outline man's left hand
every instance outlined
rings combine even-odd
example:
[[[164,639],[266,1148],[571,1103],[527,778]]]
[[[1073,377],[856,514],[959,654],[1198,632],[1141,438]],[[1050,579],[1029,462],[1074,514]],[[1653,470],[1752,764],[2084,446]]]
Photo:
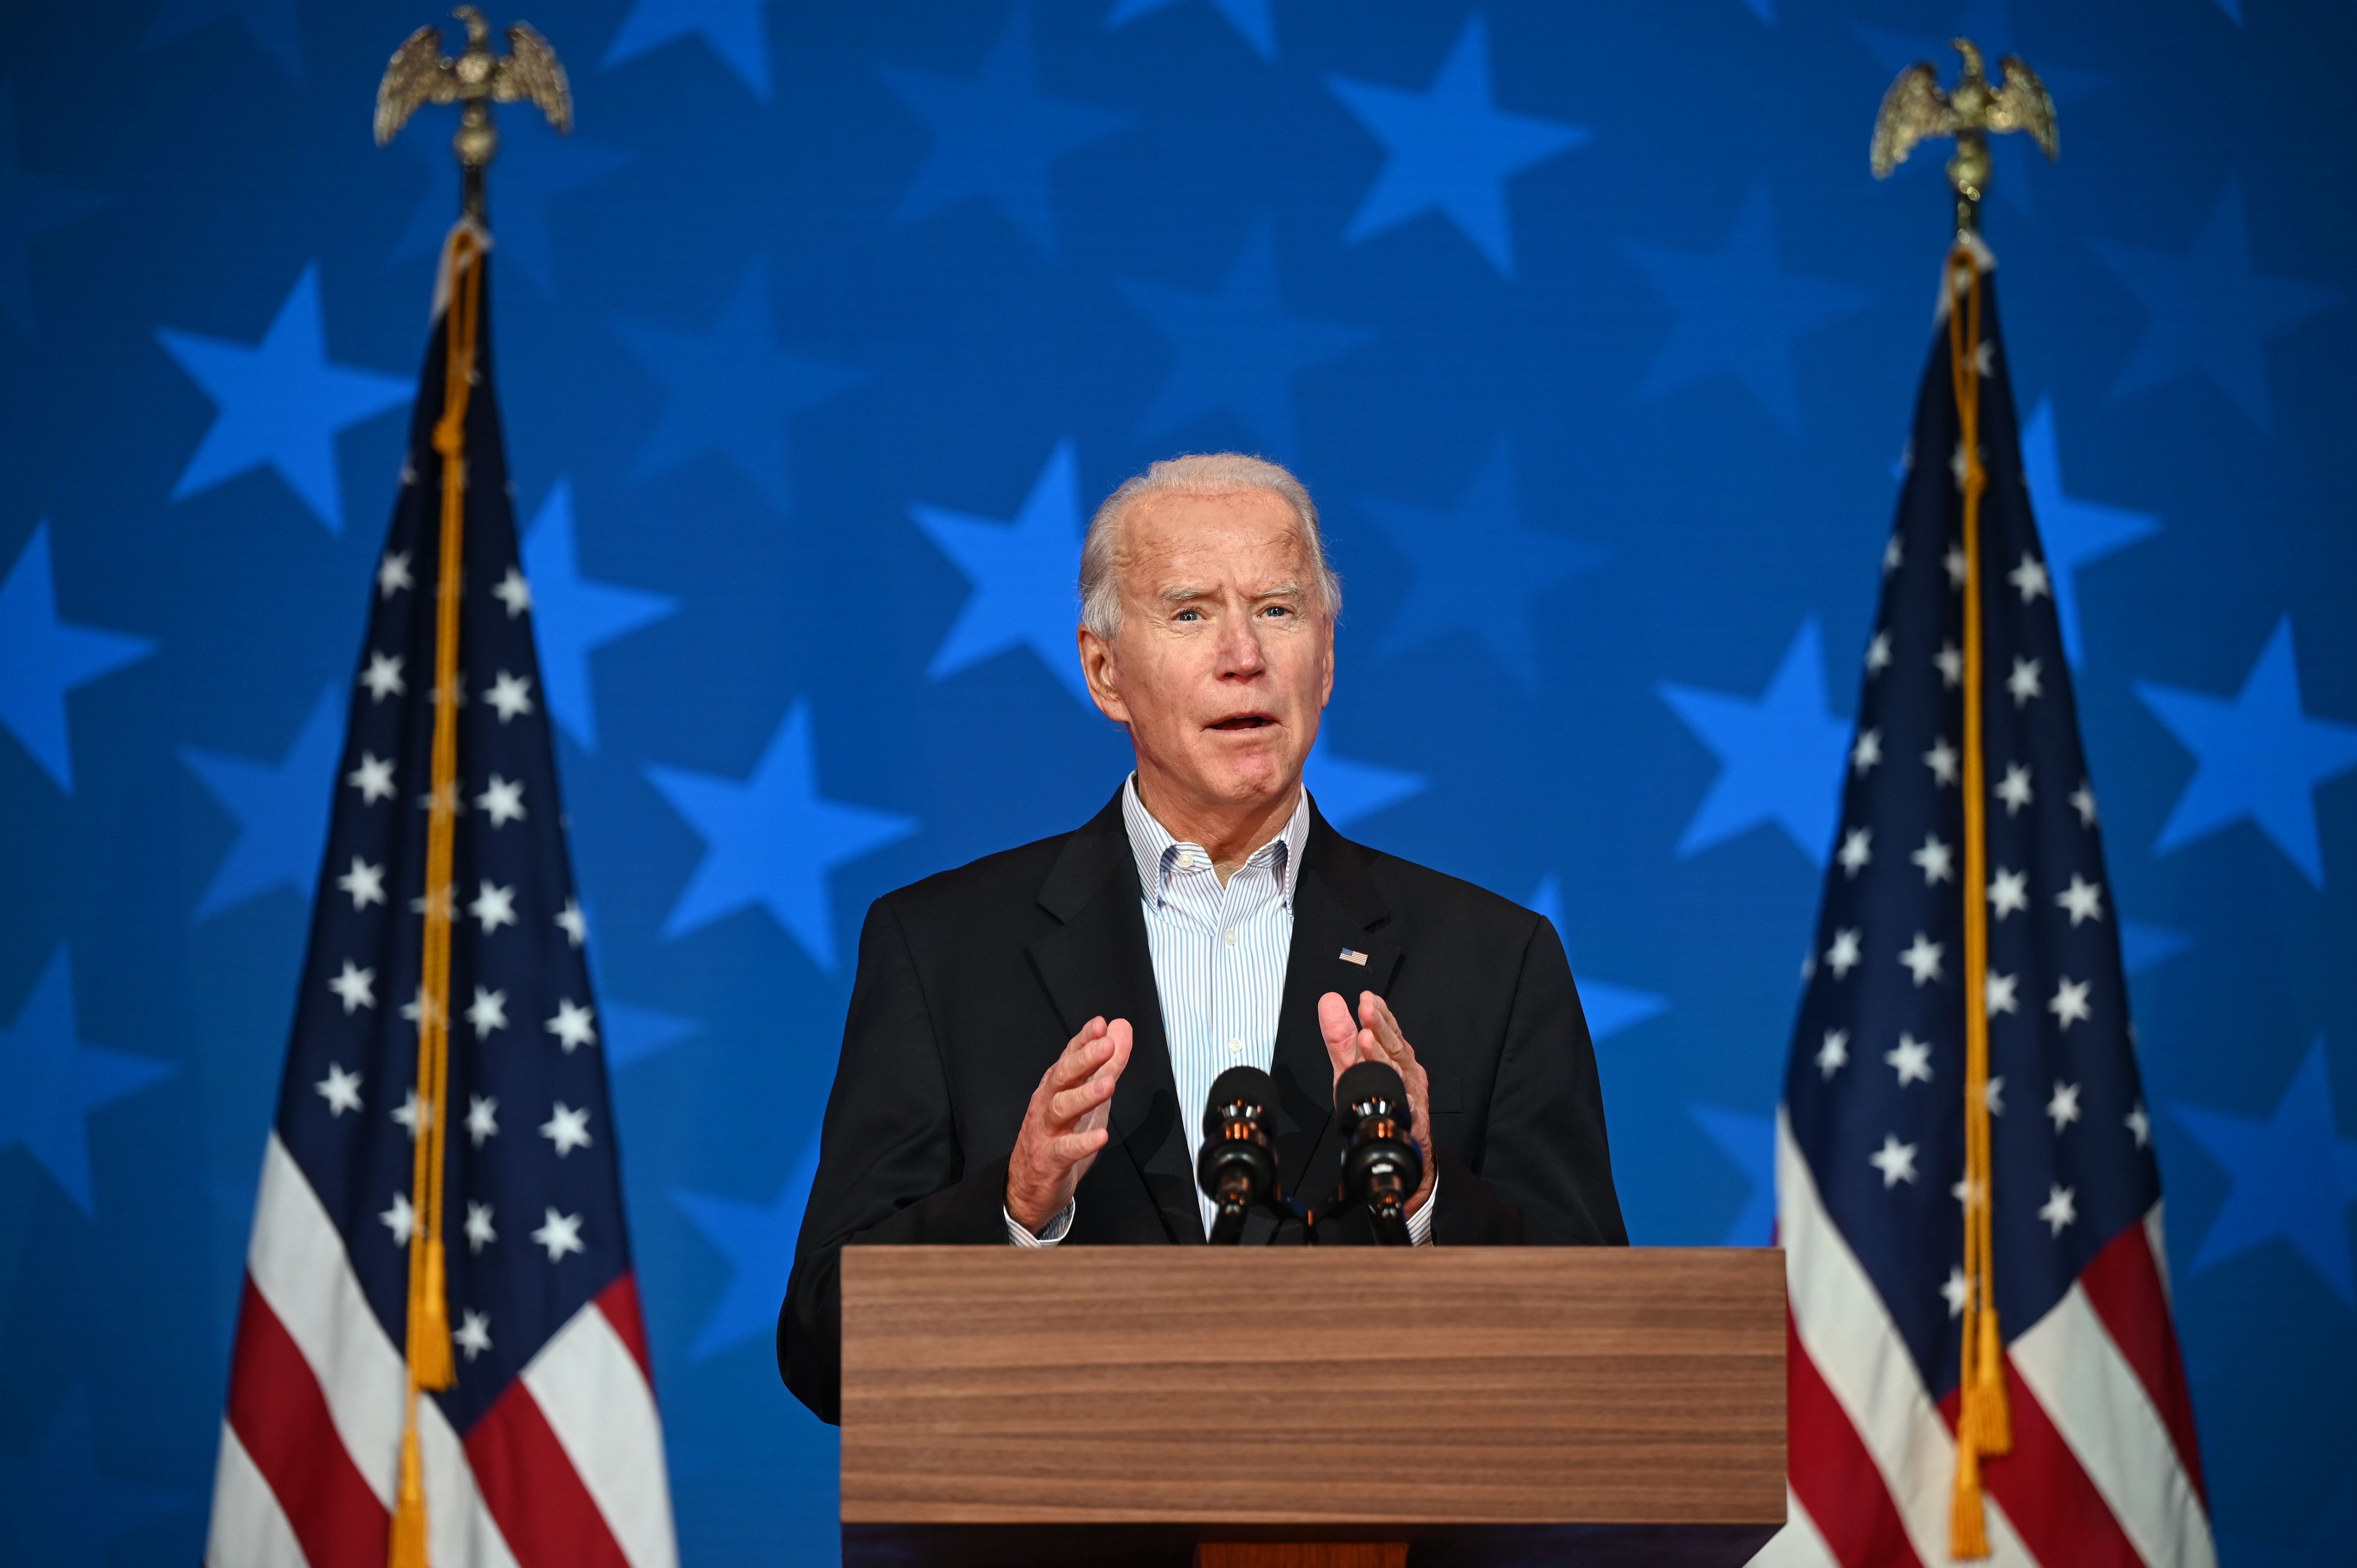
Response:
[[[1428,1078],[1383,998],[1371,991],[1361,993],[1356,1021],[1340,993],[1329,992],[1320,998],[1318,1014],[1337,1083],[1347,1068],[1365,1060],[1385,1062],[1400,1072],[1412,1109],[1410,1136],[1423,1156],[1423,1179],[1405,1208],[1408,1215],[1416,1216],[1429,1200],[1437,1176],[1430,1129]]]

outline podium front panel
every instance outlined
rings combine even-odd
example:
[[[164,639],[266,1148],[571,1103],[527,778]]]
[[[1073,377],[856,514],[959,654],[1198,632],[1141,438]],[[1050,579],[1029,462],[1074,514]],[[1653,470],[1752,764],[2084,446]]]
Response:
[[[1059,1249],[850,1247],[843,1256],[842,1517],[846,1523],[1338,1526],[1369,1523],[1777,1526],[1785,1518],[1784,1273],[1781,1251],[1724,1249]]]

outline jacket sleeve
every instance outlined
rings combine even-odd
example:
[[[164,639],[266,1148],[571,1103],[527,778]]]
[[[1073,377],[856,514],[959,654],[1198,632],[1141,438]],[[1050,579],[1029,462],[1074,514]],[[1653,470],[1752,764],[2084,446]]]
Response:
[[[1442,1150],[1432,1240],[1440,1246],[1552,1243],[1626,1245],[1627,1235],[1613,1183],[1595,1052],[1565,952],[1550,921],[1537,920],[1523,954],[1487,1117],[1487,1133],[1472,1165]]]
[[[960,1141],[939,1040],[904,930],[888,904],[879,900],[866,920],[838,1069],[822,1127],[820,1158],[778,1325],[776,1355],[787,1388],[825,1423],[840,1422],[841,1326],[840,1259],[845,1245],[860,1243],[1006,1243],[1004,1204],[1007,1151],[985,1152],[972,1160]]]

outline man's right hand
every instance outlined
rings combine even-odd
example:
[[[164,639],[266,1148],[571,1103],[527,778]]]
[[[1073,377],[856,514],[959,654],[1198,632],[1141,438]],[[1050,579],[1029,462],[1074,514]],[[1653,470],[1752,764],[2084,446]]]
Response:
[[[1110,1138],[1108,1121],[1115,1084],[1132,1054],[1132,1027],[1125,1018],[1108,1022],[1100,1015],[1084,1026],[1045,1074],[1032,1096],[1008,1167],[1005,1205],[1009,1215],[1035,1236],[1071,1203],[1077,1186]]]

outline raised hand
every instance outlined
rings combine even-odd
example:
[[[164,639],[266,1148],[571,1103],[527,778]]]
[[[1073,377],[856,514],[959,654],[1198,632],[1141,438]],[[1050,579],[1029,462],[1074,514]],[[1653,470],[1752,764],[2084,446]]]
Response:
[[[1029,1102],[1009,1164],[1005,1203],[1009,1216],[1035,1235],[1062,1210],[1107,1141],[1110,1108],[1116,1083],[1130,1057],[1134,1037],[1127,1020],[1096,1017],[1083,1026],[1043,1076]]]
[[[1437,1169],[1431,1141],[1428,1078],[1383,998],[1372,992],[1361,992],[1356,1020],[1340,993],[1328,993],[1320,998],[1318,1016],[1337,1083],[1347,1068],[1364,1060],[1383,1061],[1400,1072],[1411,1105],[1411,1138],[1424,1157],[1424,1178],[1405,1208],[1410,1217],[1419,1213],[1431,1196]]]

